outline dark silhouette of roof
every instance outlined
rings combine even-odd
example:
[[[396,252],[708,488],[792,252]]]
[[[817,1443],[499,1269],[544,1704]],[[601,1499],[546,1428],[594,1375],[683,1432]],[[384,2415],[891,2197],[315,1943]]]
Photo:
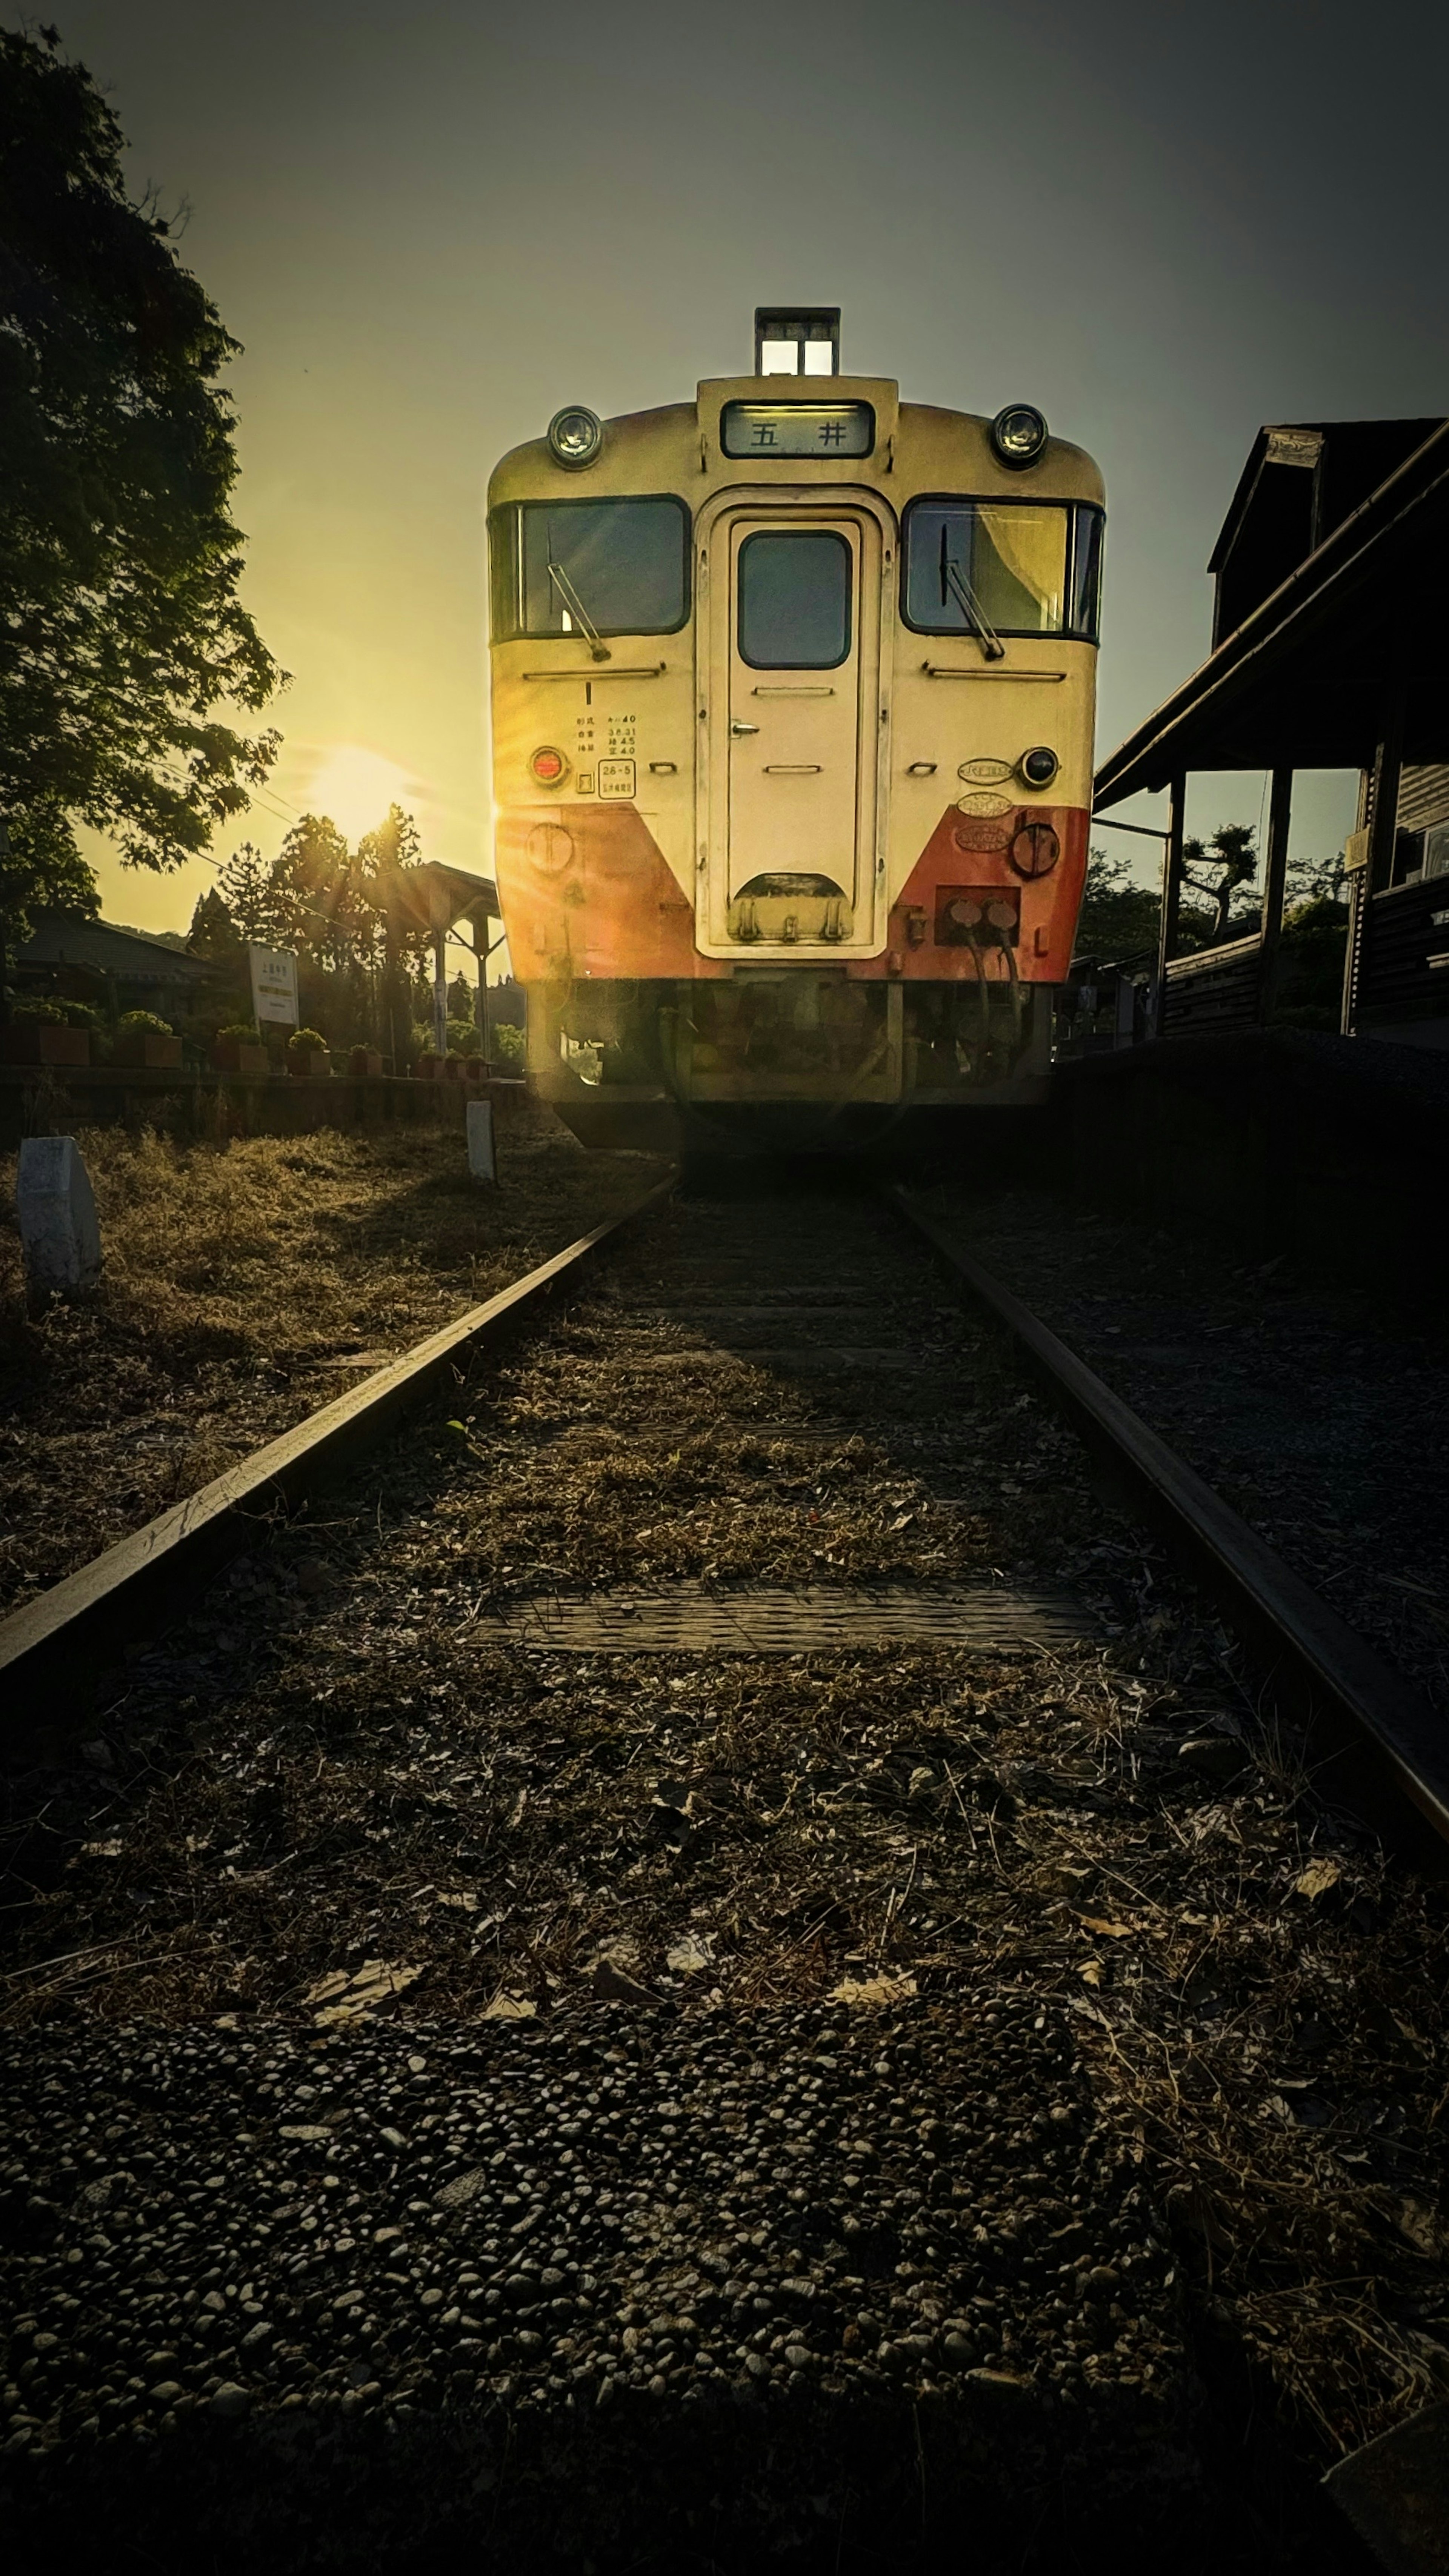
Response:
[[[1449,760],[1449,422],[1438,421],[1404,454],[1404,444],[1427,425],[1413,422],[1300,425],[1261,432],[1213,557],[1231,623],[1208,658],[1103,764],[1097,775],[1095,802],[1107,807],[1189,771],[1369,767],[1381,736],[1387,685],[1400,677],[1405,688],[1403,760],[1419,766]],[[1311,480],[1319,486],[1321,515],[1348,504],[1356,485],[1388,456],[1398,461],[1324,532],[1314,533]],[[1335,439],[1348,441],[1337,486],[1327,470]],[[1263,477],[1275,463],[1289,479],[1266,498]],[[1288,461],[1284,441],[1299,441],[1297,462]]]
[[[20,966],[79,966],[126,981],[176,985],[190,990],[215,971],[208,961],[186,954],[163,941],[89,917],[55,914],[38,918],[32,937],[16,951]]]

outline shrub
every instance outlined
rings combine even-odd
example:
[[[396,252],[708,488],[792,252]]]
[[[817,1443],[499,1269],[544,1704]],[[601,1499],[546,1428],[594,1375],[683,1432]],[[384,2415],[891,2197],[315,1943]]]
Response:
[[[311,1028],[300,1028],[288,1039],[288,1052],[297,1054],[320,1052],[328,1052],[328,1042],[322,1034]]]
[[[490,1050],[493,1059],[501,1063],[522,1066],[525,1058],[525,1036],[523,1030],[506,1022],[490,1029]]]
[[[263,1042],[259,1028],[254,1022],[236,1022],[218,1029],[217,1039],[255,1045]]]
[[[11,1016],[17,1021],[40,1022],[51,1024],[69,1024],[67,1011],[59,1004],[47,997],[35,996],[16,999]]]
[[[450,1015],[446,1023],[446,1054],[465,1056],[476,1051],[479,1042],[476,1028],[471,1020]]]
[[[172,1036],[177,1034],[169,1022],[156,1014],[143,1009],[133,1009],[120,1016],[117,1025],[118,1034],[135,1034]]]

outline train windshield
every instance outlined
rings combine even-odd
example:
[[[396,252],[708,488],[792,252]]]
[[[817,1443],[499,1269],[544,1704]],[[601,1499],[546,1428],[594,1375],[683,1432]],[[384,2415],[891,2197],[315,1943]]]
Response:
[[[1068,634],[1096,641],[1102,514],[1096,509],[1055,504],[932,499],[913,503],[907,515],[904,588],[906,621],[916,629],[943,634],[982,632],[1020,636]]]
[[[689,518],[685,504],[672,496],[514,504],[491,514],[493,631],[496,638],[672,632],[682,626],[688,610]]]

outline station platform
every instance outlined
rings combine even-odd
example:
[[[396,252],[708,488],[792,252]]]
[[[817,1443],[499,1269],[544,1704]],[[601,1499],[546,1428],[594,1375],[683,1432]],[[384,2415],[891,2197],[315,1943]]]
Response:
[[[1426,1323],[1442,1311],[1449,1237],[1449,1053],[1321,1032],[1267,1031],[1151,1043],[1062,1065],[1054,1076],[1047,1145],[1054,1179],[1081,1199],[1124,1214],[1208,1229],[1261,1260],[1286,1253],[1356,1287],[1424,1300]]]

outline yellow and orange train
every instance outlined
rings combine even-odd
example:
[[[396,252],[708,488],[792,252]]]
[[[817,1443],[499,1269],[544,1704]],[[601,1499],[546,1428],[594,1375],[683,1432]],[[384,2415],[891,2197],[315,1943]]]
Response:
[[[606,421],[576,406],[499,463],[489,486],[495,865],[514,972],[528,990],[530,1074],[585,1140],[657,1136],[663,1110],[701,1125],[857,1129],[906,1108],[980,1108],[1040,1101],[1048,1075],[1053,992],[1067,975],[1087,858],[1104,497],[1098,468],[1025,404],[988,419],[900,400],[894,381],[839,374],[837,312],[759,312],[753,375],[700,384],[695,400]]]

